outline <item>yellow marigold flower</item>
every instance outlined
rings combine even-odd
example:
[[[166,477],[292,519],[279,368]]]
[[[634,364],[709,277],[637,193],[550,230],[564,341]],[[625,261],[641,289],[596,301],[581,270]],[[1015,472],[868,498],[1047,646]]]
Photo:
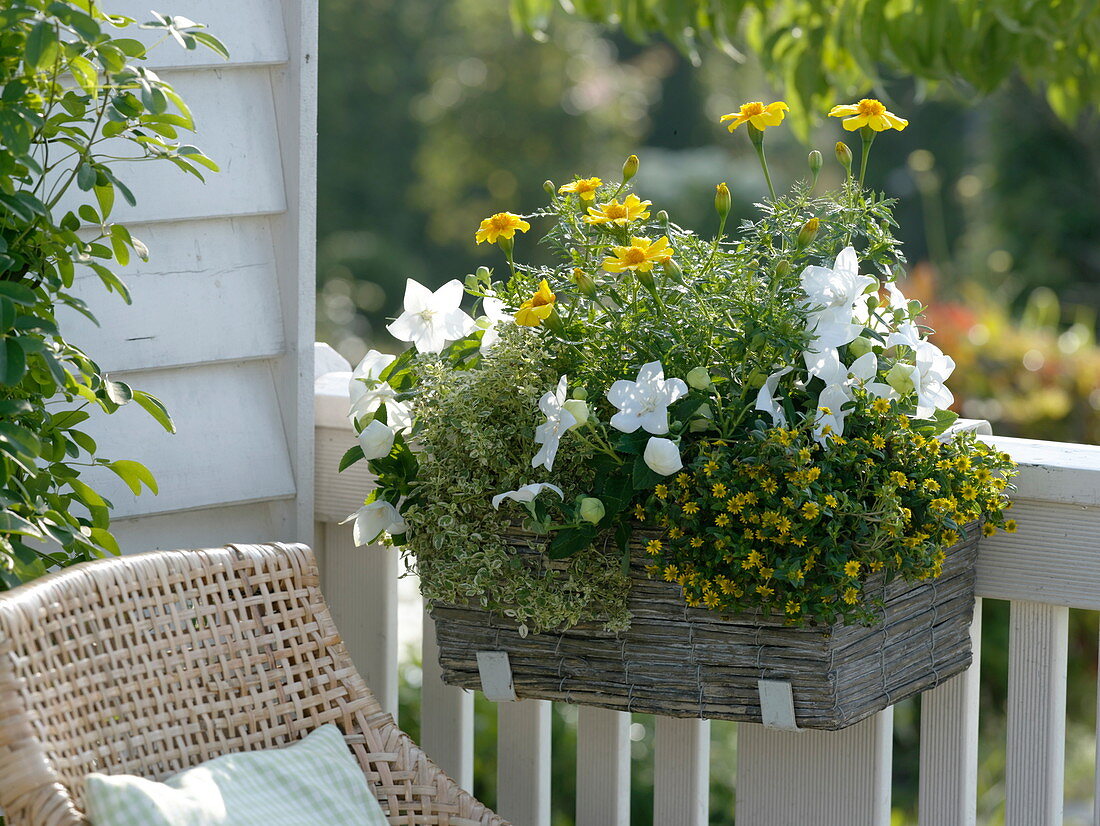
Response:
[[[654,492],[657,497],[662,500],[666,499],[668,494],[668,489],[666,485],[662,484],[657,484],[654,489]]]
[[[719,482],[712,485],[711,492],[714,497],[723,498],[727,495],[727,488],[723,483]]]
[[[699,506],[694,502],[688,502],[683,505],[683,509],[684,513],[690,516],[697,514],[699,510]]]
[[[844,592],[842,597],[845,603],[850,604],[855,604],[859,598],[859,593],[857,589],[853,587],[849,587]]]
[[[810,520],[814,519],[819,515],[821,510],[819,505],[815,502],[806,502],[802,507],[802,514],[805,519]]]
[[[715,522],[716,526],[721,527],[725,527],[730,524],[730,520],[728,515],[724,513],[721,513],[716,517]]]
[[[515,323],[520,326],[537,327],[550,316],[557,296],[550,290],[547,280],[543,279],[540,283],[538,288],[531,298],[524,302],[515,316]]]
[[[622,227],[650,217],[650,213],[646,208],[652,204],[649,200],[641,201],[636,194],[629,194],[621,204],[617,199],[588,208],[588,215],[584,216],[584,221],[592,225],[604,225],[611,224]]]
[[[651,539],[646,546],[646,552],[651,555],[657,555],[661,552],[662,544],[658,539]]]
[[[850,560],[844,564],[844,572],[846,576],[851,577],[858,576],[861,566],[861,562],[854,560]]]
[[[761,597],[766,599],[770,597],[774,594],[774,589],[768,586],[764,585],[758,585],[755,590]]]
[[[959,541],[959,537],[957,533],[949,530],[944,532],[941,537],[942,543],[948,546],[951,546],[955,544]]]
[[[644,507],[637,503],[634,507],[634,516],[637,520],[641,521],[645,521],[646,513]]]
[[[792,615],[801,612],[802,608],[801,603],[794,600],[788,600],[785,607],[785,612]]]
[[[1015,533],[1017,530],[1017,523],[1015,519],[1010,519],[1005,522],[1004,526],[1004,530],[1009,533]]]
[[[502,212],[493,215],[481,221],[479,229],[475,234],[475,239],[478,244],[483,242],[496,243],[499,238],[512,239],[516,231],[525,232],[530,229],[530,224],[517,215],[509,212]]]
[[[667,565],[663,572],[663,577],[665,580],[670,582],[674,581],[678,578],[679,572],[675,565]]]
[[[704,594],[704,602],[707,607],[712,608],[717,607],[720,602],[720,598],[712,590]]]
[[[599,177],[593,177],[575,180],[558,188],[558,194],[576,194],[586,201],[593,201],[596,195],[596,191],[603,182]]]
[[[890,402],[882,398],[877,398],[872,403],[872,409],[875,413],[882,414],[888,413],[890,409]]]
[[[908,121],[889,112],[880,101],[873,99],[862,99],[857,104],[837,105],[827,114],[832,117],[841,117],[846,119],[842,123],[844,129],[848,131],[855,131],[867,125],[876,132],[892,129],[900,131],[907,127]]]
[[[721,116],[720,123],[728,123],[727,128],[731,133],[744,123],[749,123],[757,129],[763,132],[768,127],[778,125],[782,122],[789,107],[785,102],[777,101],[766,105],[759,101],[744,103],[736,113],[731,113]]]
[[[872,437],[872,446],[877,449],[883,449],[887,446],[885,440],[880,434],[874,434]],[[879,399],[875,401],[883,401]]]
[[[828,506],[834,508],[838,506],[838,501],[836,497],[832,494],[826,494],[824,498],[825,501]]]
[[[603,268],[609,272],[618,273],[628,270],[647,272],[651,271],[656,263],[660,263],[671,259],[672,255],[667,237],[662,237],[654,241],[640,237],[632,237],[630,246],[617,246],[613,248],[615,256],[605,258],[602,264]]]
[[[940,485],[936,480],[932,479],[926,479],[923,483],[923,487],[927,490],[934,493],[940,491]]]
[[[703,547],[704,541],[701,537],[695,536],[697,537],[692,537],[689,541],[690,546],[693,548],[698,548]]]

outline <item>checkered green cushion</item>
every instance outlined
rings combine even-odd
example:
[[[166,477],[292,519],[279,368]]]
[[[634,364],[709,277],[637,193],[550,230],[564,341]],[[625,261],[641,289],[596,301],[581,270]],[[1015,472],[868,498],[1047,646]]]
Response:
[[[334,826],[386,826],[386,817],[369,791],[363,775],[336,725],[323,725],[290,747],[219,757],[158,783],[134,776],[91,774],[86,777],[86,796],[89,819],[94,826]]]

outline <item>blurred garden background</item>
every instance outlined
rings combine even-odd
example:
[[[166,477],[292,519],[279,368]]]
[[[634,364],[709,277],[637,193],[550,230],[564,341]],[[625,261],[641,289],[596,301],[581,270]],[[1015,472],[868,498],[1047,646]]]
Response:
[[[834,141],[846,137],[820,97],[844,82],[841,104],[871,93],[911,122],[903,133],[884,133],[875,143],[867,183],[900,200],[896,213],[910,266],[905,292],[927,303],[939,345],[959,363],[951,384],[962,416],[989,419],[998,434],[1096,444],[1100,435],[1100,348],[1095,340],[1100,291],[1100,124],[1084,71],[1076,73],[1061,39],[1008,65],[994,37],[986,73],[981,52],[964,83],[930,83],[904,71],[905,58],[872,79],[834,54],[831,67],[777,53],[811,40],[827,4],[807,2],[806,32],[794,18],[770,38],[759,32],[755,44],[702,44],[693,60],[676,36],[628,37],[617,27],[560,14],[534,35],[521,30],[506,3],[480,0],[321,0],[318,270],[318,335],[354,362],[370,348],[397,349],[383,326],[397,312],[407,276],[433,287],[482,265],[501,266],[495,248],[475,247],[473,235],[480,219],[496,211],[532,212],[544,202],[543,180],[565,183],[576,173],[614,178],[628,153],[640,156],[637,191],[686,227],[714,234],[713,185],[728,181],[736,214],[747,218],[767,191],[747,136],[719,127],[718,118],[748,100],[787,100],[795,111],[783,128],[768,131],[769,159],[777,189],[806,176],[806,151],[817,146],[826,156],[823,184],[839,184],[843,172],[831,157]],[[1071,611],[1067,824],[1092,822],[1097,616]],[[983,706],[979,809],[982,824],[1001,824],[1008,605],[986,602],[983,629]],[[915,823],[918,707],[903,703],[895,715],[896,823]],[[575,710],[558,705],[553,733],[555,826],[571,824]],[[735,759],[735,726],[712,725],[712,824],[731,824]],[[652,719],[638,715],[634,730],[633,821],[651,823]],[[410,659],[403,667],[401,724],[415,739],[419,665]],[[478,763],[475,794],[493,804],[494,766]],[[495,742],[493,709],[478,704],[477,742]],[[521,22],[539,23],[542,12],[519,7]],[[535,245],[538,227],[517,243]]]

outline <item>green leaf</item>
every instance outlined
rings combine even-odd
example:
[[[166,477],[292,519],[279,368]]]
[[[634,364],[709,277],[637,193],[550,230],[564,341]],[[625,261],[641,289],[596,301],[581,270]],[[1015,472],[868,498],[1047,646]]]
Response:
[[[0,297],[0,334],[5,333],[13,327],[16,317],[15,305],[11,301],[4,297]]]
[[[114,536],[106,529],[97,527],[89,528],[89,534],[92,540],[100,546],[112,554],[117,555],[121,555],[121,550]]]
[[[134,398],[133,390],[128,385],[123,382],[117,382],[110,380],[105,380],[104,384],[104,388],[107,398],[113,403],[120,406],[125,405]]]
[[[36,457],[41,454],[41,442],[33,432],[26,428],[7,422],[0,422],[0,449],[10,454],[14,452],[23,456]]]
[[[155,397],[144,391],[132,391],[132,399],[149,414],[168,432],[174,434],[176,430],[170,415],[164,405]]]
[[[78,187],[83,191],[89,191],[95,186],[97,177],[95,169],[86,162],[81,164],[78,170],[76,179]]]
[[[77,56],[70,59],[69,66],[77,82],[85,92],[90,95],[94,95],[98,87],[98,74],[93,64],[86,58],[82,56]]]
[[[57,41],[55,27],[47,21],[42,21],[35,26],[28,35],[24,46],[23,59],[28,71],[32,73],[41,67],[49,65],[55,60],[57,51]]]
[[[93,188],[96,198],[100,208],[100,212],[105,221],[113,209],[114,199],[114,187],[109,183],[102,185],[98,185]]]
[[[592,545],[597,534],[596,526],[585,525],[579,527],[562,529],[557,532],[547,547],[547,555],[552,559],[561,559],[572,555]]]
[[[42,538],[43,534],[36,526],[24,518],[13,512],[8,510],[0,511],[0,535],[5,534],[15,534],[26,535],[38,538]]]
[[[209,33],[195,31],[190,34],[197,42],[202,44],[213,51],[224,59],[229,61],[230,55],[228,50],[221,41]]]
[[[0,355],[0,369],[3,369],[2,384],[9,387],[14,387],[21,381],[26,372],[26,355],[18,337],[0,339],[0,345],[3,351]]]
[[[339,463],[338,472],[341,472],[365,457],[361,445],[357,444],[345,452]]]
[[[124,481],[135,495],[140,495],[142,482],[155,495],[159,494],[156,481],[151,472],[142,463],[131,460],[117,460],[104,464]]]
[[[105,500],[91,487],[78,479],[68,479],[68,483],[81,501],[90,508],[98,507],[103,508],[107,507]]]

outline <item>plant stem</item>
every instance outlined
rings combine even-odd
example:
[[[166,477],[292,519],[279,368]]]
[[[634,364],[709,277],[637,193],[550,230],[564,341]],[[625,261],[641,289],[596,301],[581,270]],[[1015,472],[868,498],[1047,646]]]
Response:
[[[864,185],[864,181],[870,149],[876,134],[870,127],[865,126],[860,129],[860,133],[862,145],[862,153],[859,180],[861,190]]]

